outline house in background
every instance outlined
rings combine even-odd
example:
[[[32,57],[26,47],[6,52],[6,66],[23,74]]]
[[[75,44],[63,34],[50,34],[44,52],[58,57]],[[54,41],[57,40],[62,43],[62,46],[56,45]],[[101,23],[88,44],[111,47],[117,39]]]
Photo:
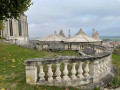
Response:
[[[28,41],[28,37],[29,37],[28,33],[28,29],[27,16],[25,15],[21,15],[19,19],[18,20],[9,18],[9,19],[6,20],[8,21],[3,21],[4,26],[4,30],[0,31],[0,35],[3,37],[5,37],[5,38],[13,43],[14,43],[17,41],[15,40]]]

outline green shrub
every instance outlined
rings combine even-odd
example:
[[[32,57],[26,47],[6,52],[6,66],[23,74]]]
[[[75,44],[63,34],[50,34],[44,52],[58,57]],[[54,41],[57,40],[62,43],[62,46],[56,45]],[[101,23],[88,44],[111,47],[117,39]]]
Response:
[[[100,87],[93,87],[95,88],[91,90],[100,90]]]
[[[5,37],[2,37],[0,34],[0,39],[5,39]]]
[[[120,55],[120,47],[119,49],[117,48],[115,49],[114,50],[113,54],[118,55]]]
[[[116,88],[120,86],[120,78],[117,76],[116,75],[110,83],[110,85],[112,88]]]

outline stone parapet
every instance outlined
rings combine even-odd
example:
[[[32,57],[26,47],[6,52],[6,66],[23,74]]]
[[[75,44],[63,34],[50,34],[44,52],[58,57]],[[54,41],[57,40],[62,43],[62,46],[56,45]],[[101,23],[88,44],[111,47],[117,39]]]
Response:
[[[112,68],[111,62],[111,58],[112,50],[108,48],[106,48],[102,46],[97,46],[93,49],[95,49],[99,48],[102,52],[94,54],[94,55],[76,56],[65,56],[50,58],[37,58],[29,59],[25,61],[26,69],[26,82],[32,84],[48,85],[53,86],[74,86],[85,85],[89,84],[98,83],[104,78],[108,75],[111,74],[111,66]],[[30,78],[28,77],[31,76]]]

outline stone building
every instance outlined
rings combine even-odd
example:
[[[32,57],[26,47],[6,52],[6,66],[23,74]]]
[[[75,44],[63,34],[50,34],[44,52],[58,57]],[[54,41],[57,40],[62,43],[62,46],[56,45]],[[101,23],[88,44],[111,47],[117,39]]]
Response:
[[[84,46],[85,45],[90,44],[101,45],[102,44],[102,40],[99,38],[98,33],[95,33],[95,37],[91,37],[85,34],[82,30],[81,28],[78,33],[73,37],[69,38],[64,42],[65,46],[65,49],[68,50],[68,49],[73,50],[82,50]]]
[[[4,26],[4,30],[0,31],[0,35],[3,37],[4,37],[8,40],[9,40],[13,43],[15,43],[16,40],[27,41],[28,41],[28,29],[27,16],[25,15],[21,15],[20,18],[17,19],[19,20],[13,19],[8,18],[7,21],[3,21]]]
[[[66,38],[62,30],[61,29],[59,34],[58,34],[55,32],[54,34],[50,35],[37,39],[36,40],[36,48],[39,50],[46,49],[50,50],[48,49],[56,49],[71,50],[83,50],[84,46],[85,45],[90,44],[101,45],[102,40],[100,39],[97,32],[95,34],[93,29],[94,37],[91,37],[85,34],[82,30],[81,28],[80,30],[74,37],[70,37],[70,29],[68,33],[68,38]]]
[[[61,33],[57,34],[55,30],[54,34],[50,35],[37,39],[36,40],[36,48],[39,50],[47,49],[45,50],[50,49],[64,49],[65,45],[64,47],[64,42],[67,38],[65,36],[61,36],[65,34],[62,32],[62,35],[59,34]],[[60,30],[60,32],[61,32],[61,31]]]
[[[64,36],[62,37],[66,37],[64,33],[63,34],[63,30],[60,30],[59,35]]]

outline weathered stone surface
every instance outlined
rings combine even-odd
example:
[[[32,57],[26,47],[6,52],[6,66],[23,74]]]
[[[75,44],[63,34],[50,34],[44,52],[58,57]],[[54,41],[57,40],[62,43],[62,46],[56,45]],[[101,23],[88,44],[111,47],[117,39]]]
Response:
[[[29,59],[25,61],[25,65],[29,67],[30,68],[26,68],[26,77],[27,83],[34,84],[46,85],[55,86],[82,86],[85,88],[86,85],[86,88],[92,88],[96,86],[103,86],[103,85],[108,83],[113,77],[114,75],[112,70],[111,59],[112,50],[105,48],[101,46],[96,46],[96,49],[100,49],[99,52],[102,48],[102,52],[98,53],[93,54],[95,55],[76,56],[65,56],[50,58],[37,58]],[[47,69],[48,69],[47,72],[44,72],[44,65],[48,66]],[[40,70],[39,72],[37,71],[37,67],[39,66]],[[36,68],[32,68],[28,66],[36,66]],[[56,66],[55,68],[56,71],[51,67]],[[47,78],[43,78],[46,76],[47,74]],[[38,73],[40,74],[38,76],[37,72]],[[71,66],[71,70],[70,68]]]
[[[88,55],[94,55],[96,51],[90,48],[84,48],[83,52],[87,54]]]

